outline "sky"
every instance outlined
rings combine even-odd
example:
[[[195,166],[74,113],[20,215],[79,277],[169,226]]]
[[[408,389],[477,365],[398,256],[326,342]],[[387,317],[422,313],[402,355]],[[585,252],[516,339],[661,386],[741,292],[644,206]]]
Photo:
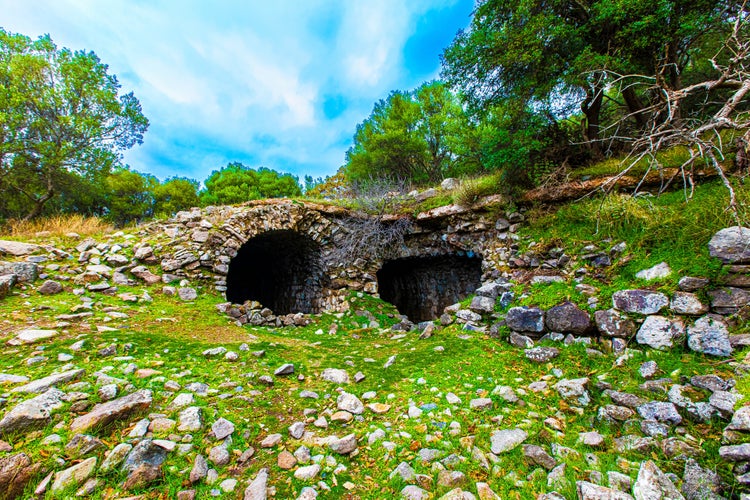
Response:
[[[369,116],[376,101],[385,98],[391,90],[409,90],[440,75],[440,55],[460,29],[469,25],[474,0],[14,0],[0,0],[0,28],[34,38],[47,33],[59,47],[95,52],[122,84],[122,93],[133,91],[151,124],[142,144],[124,153],[124,162],[137,171],[151,173],[162,180],[179,175],[202,181],[229,162],[237,161],[254,168],[261,166],[303,177],[333,175],[343,163],[357,125]]]

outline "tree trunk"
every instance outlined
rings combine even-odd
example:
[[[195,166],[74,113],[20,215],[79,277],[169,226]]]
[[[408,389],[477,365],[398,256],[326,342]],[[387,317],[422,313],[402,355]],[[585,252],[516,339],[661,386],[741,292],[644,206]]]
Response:
[[[24,221],[28,221],[33,219],[41,215],[44,206],[46,202],[50,200],[54,195],[54,187],[51,175],[47,177],[47,190],[45,194],[39,197],[30,197],[35,206],[32,209],[23,219]],[[28,194],[23,191],[25,195]]]
[[[648,119],[643,112],[644,106],[632,87],[627,87],[623,89],[622,94],[627,106],[629,114],[635,119],[638,129],[643,129],[646,127]]]
[[[736,170],[740,173],[746,173],[750,168],[750,160],[748,156],[748,145],[747,141],[743,138],[739,137],[735,139],[735,146],[736,154],[734,164]]]
[[[584,139],[595,159],[601,155],[601,144],[599,143],[600,115],[603,98],[603,89],[600,83],[600,75],[596,73],[595,77],[597,82],[587,89],[587,94],[586,98],[581,105],[581,109],[586,119],[585,128],[583,131]]]

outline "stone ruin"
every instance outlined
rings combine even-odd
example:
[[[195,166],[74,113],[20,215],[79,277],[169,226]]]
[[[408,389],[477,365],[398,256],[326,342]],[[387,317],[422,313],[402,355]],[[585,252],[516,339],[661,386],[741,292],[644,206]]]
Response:
[[[357,255],[348,260],[337,253],[338,245],[356,229],[358,216],[341,207],[285,200],[265,200],[238,207],[215,207],[178,213],[174,218],[156,228],[169,236],[170,242],[157,249],[150,249],[160,255],[162,270],[180,277],[212,279],[215,287],[226,295],[225,310],[235,318],[257,324],[299,324],[300,315],[347,309],[347,295],[352,291],[378,296],[395,305],[400,312],[416,322],[437,319],[446,307],[472,294],[496,266],[486,258],[497,254],[498,233],[507,233],[507,227],[501,224],[497,230],[491,211],[460,209],[436,210],[413,217],[402,243],[383,252],[368,248],[360,248]],[[383,224],[395,223],[396,218],[383,218]]]

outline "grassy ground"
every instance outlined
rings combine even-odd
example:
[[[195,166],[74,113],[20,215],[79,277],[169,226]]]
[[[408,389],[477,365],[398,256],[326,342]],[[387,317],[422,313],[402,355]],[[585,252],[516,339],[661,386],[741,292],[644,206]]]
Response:
[[[322,481],[331,490],[323,498],[395,498],[405,484],[388,476],[402,460],[430,478],[432,495],[437,499],[452,487],[436,485],[440,466],[419,461],[419,449],[437,449],[449,468],[465,472],[468,482],[462,487],[475,493],[474,482],[487,482],[501,498],[533,498],[554,488],[568,498],[575,498],[574,481],[593,479],[615,469],[635,479],[641,460],[652,459],[664,470],[682,476],[683,463],[655,446],[643,452],[614,452],[614,439],[629,434],[641,435],[638,421],[607,425],[596,418],[598,408],[612,402],[602,393],[606,385],[650,399],[666,400],[666,395],[647,392],[637,368],[645,361],[654,360],[670,383],[682,383],[692,375],[713,373],[725,378],[736,377],[739,392],[750,397],[750,379],[735,375],[729,363],[680,348],[665,352],[635,347],[627,358],[593,355],[582,345],[560,346],[561,356],[548,364],[533,364],[505,340],[506,330],[499,339],[452,325],[421,341],[416,333],[392,332],[389,327],[397,321],[394,306],[366,296],[351,295],[348,313],[317,315],[307,328],[241,328],[215,309],[224,299],[206,286],[191,304],[161,293],[161,287],[119,287],[118,293],[131,292],[139,297],[147,288],[154,302],[132,304],[124,299],[84,292],[93,301],[92,316],[59,328],[56,316],[73,312],[82,302],[67,283],[65,292],[48,298],[21,287],[0,303],[0,371],[38,379],[69,363],[85,369],[91,403],[97,402],[95,373],[103,372],[154,392],[154,402],[149,411],[96,432],[109,449],[126,439],[133,423],[141,417],[159,413],[176,420],[179,411],[168,408],[176,393],[165,388],[167,382],[208,384],[213,391],[195,401],[204,411],[205,429],[192,434],[193,450],[185,456],[169,453],[163,482],[131,493],[142,493],[145,499],[172,498],[185,488],[196,452],[206,456],[214,444],[208,435],[209,425],[222,416],[235,424],[230,465],[217,467],[220,479],[238,478],[238,490],[263,467],[268,467],[277,498],[295,498],[303,487]],[[700,185],[693,200],[686,203],[680,191],[656,197],[614,196],[565,205],[556,210],[532,209],[518,235],[521,252],[561,247],[575,256],[592,243],[605,250],[622,240],[628,244],[624,256],[611,267],[588,275],[583,282],[596,288],[600,308],[607,308],[613,290],[646,286],[671,293],[681,275],[718,277],[721,266],[707,254],[707,241],[717,229],[733,224],[733,215],[725,210],[727,195],[719,183]],[[319,444],[307,442],[313,456],[322,456],[323,472],[314,481],[302,482],[277,466],[277,455],[284,449],[294,452],[303,442],[290,438],[287,429],[295,421],[307,421],[307,429],[319,437],[355,433],[360,443],[356,456],[338,456]],[[45,430],[6,438],[15,452],[24,451],[51,470],[61,470],[75,461],[62,446],[72,438],[67,426],[75,416],[67,403]],[[548,486],[546,472],[525,460],[520,447],[494,458],[489,453],[492,431],[519,427],[529,432],[528,444],[538,444],[551,453],[552,445],[574,449],[564,460],[566,484]],[[349,423],[331,422],[330,414],[336,410],[337,386],[319,378],[324,368],[343,368],[352,376],[361,370],[366,379],[342,387],[360,397],[374,391],[372,402],[389,404],[390,410],[379,416],[368,409]],[[717,458],[725,420],[716,418],[709,423],[686,422],[669,434],[693,445],[702,466],[716,470],[731,485],[735,483],[728,465]],[[551,307],[567,299],[586,307],[587,298],[570,281],[549,285],[518,285],[516,304]],[[588,377],[592,403],[582,412],[564,401],[552,387],[561,378],[570,379]],[[29,326],[58,328],[60,336],[33,346],[10,347],[3,343],[21,329]],[[123,477],[122,472],[99,475],[102,482],[91,498],[118,498]],[[635,278],[636,272],[665,260],[675,272],[668,278],[647,284]],[[240,353],[238,362],[204,358],[203,350],[220,345]],[[294,363],[295,375],[277,378],[271,388],[258,380],[285,363]],[[579,434],[594,429],[605,435],[604,447],[595,449],[577,443]],[[262,450],[258,443],[271,433],[282,433],[281,445]],[[142,378],[122,370],[130,363],[159,372]],[[510,403],[493,390],[499,386],[510,386],[521,400]],[[471,399],[489,396],[493,406],[485,410],[470,409]],[[99,357],[95,352],[113,343],[119,347],[116,357]],[[250,461],[240,466],[235,458],[251,446],[256,452]],[[196,484],[198,498],[206,498],[217,485]],[[329,429],[318,429],[309,422],[322,415],[329,419]],[[368,444],[368,435],[379,428],[386,432],[383,439]],[[51,432],[60,435],[62,444],[41,444]],[[421,418],[407,418],[410,405],[423,409]],[[182,440],[185,434],[174,431],[154,437]],[[748,188],[738,184],[738,196],[747,207]],[[528,384],[546,381],[549,387],[534,393]],[[87,341],[82,352],[69,349],[78,339]],[[302,389],[317,392],[317,399],[300,398]],[[560,421],[560,431],[544,422],[549,416]],[[456,394],[462,402],[450,405],[445,395]],[[47,359],[28,366],[27,359],[41,355]],[[747,351],[738,351],[731,361],[743,361]],[[59,354],[72,354],[72,361],[58,361]],[[11,394],[7,408],[19,401]],[[99,332],[102,325],[116,330]]]
[[[619,470],[634,478],[640,460],[654,458],[663,469],[681,475],[682,464],[668,459],[657,448],[645,454],[632,452],[617,455],[611,451],[612,439],[634,431],[624,425],[604,426],[595,419],[597,406],[610,403],[593,384],[605,381],[617,389],[653,398],[639,388],[638,366],[645,360],[656,360],[666,377],[678,382],[681,376],[710,373],[732,377],[724,362],[680,350],[669,352],[637,351],[619,367],[612,356],[590,357],[581,344],[563,348],[561,356],[548,365],[532,365],[521,352],[501,341],[452,326],[423,341],[415,333],[397,334],[386,329],[394,320],[392,306],[374,299],[351,296],[352,312],[339,316],[323,314],[309,327],[273,329],[238,327],[214,310],[222,298],[205,290],[198,301],[188,304],[155,292],[153,304],[131,306],[114,297],[95,296],[94,316],[65,328],[61,336],[43,345],[3,348],[0,352],[2,371],[37,378],[66,363],[56,361],[59,353],[74,354],[73,364],[87,369],[83,380],[94,383],[94,372],[102,371],[154,392],[154,403],[149,411],[177,418],[167,407],[173,396],[163,388],[166,381],[207,383],[216,392],[197,399],[208,425],[222,416],[236,424],[232,448],[238,453],[251,446],[257,450],[246,468],[233,464],[218,468],[221,478],[249,479],[262,467],[268,467],[277,498],[294,498],[305,484],[275,465],[282,446],[293,452],[301,443],[289,437],[286,429],[292,422],[305,420],[304,408],[313,408],[313,418],[336,410],[336,386],[318,378],[321,371],[329,367],[364,373],[366,380],[343,388],[359,396],[374,390],[374,401],[392,405],[384,416],[366,412],[348,424],[332,423],[327,430],[311,428],[318,436],[356,434],[361,447],[355,457],[332,456],[338,465],[327,465],[319,478],[331,488],[328,498],[383,498],[396,496],[405,484],[388,478],[391,471],[404,460],[418,472],[437,478],[435,466],[419,462],[417,451],[423,448],[439,449],[441,458],[454,454],[460,457],[454,469],[464,471],[471,482],[485,481],[503,498],[530,498],[549,489],[545,475],[523,459],[520,448],[500,456],[489,468],[471,457],[471,445],[488,453],[490,433],[497,429],[521,427],[531,435],[527,442],[549,448],[552,442],[578,450],[566,460],[568,485],[557,489],[568,498],[574,497],[574,480],[587,479],[593,471]],[[1,302],[3,340],[28,323],[52,326],[54,315],[68,313],[80,300],[68,294],[49,297],[16,294]],[[70,437],[66,424],[75,417],[63,409],[46,430],[10,439],[11,446],[59,471],[56,461],[66,453],[57,445],[41,445],[42,438],[55,431],[66,443]],[[551,387],[557,380],[551,369],[560,369],[564,378],[590,377],[592,404],[582,415],[560,399],[554,388],[535,393],[528,389],[529,383],[546,379]],[[173,498],[185,485],[192,453],[180,458],[173,451],[166,462],[164,484],[141,491],[148,498]],[[684,429],[707,454],[701,462],[730,478],[728,467],[716,460],[722,423],[684,425]],[[98,435],[110,448],[125,439],[135,416]],[[577,443],[578,434],[594,427],[606,437],[606,449],[588,449]],[[241,354],[238,362],[204,359],[201,351],[220,344]],[[285,362],[295,364],[295,376],[277,378],[271,388],[258,383],[259,375],[269,375]],[[101,476],[104,485],[91,498],[109,498],[124,478],[121,473]],[[521,395],[522,403],[509,403],[492,392],[497,385],[509,385]],[[145,378],[123,374],[121,369],[130,362],[160,372]],[[386,439],[396,446],[388,452],[380,441],[367,445],[367,434],[378,428],[386,430]],[[285,436],[280,446],[269,450],[259,449],[258,442],[275,431]],[[96,349],[117,343],[119,356],[127,355],[134,359],[98,358]],[[206,455],[212,444],[204,432],[193,433],[194,449]],[[487,396],[494,400],[492,409],[480,411],[469,409],[470,399]],[[409,419],[404,415],[412,404],[426,409],[420,419]],[[562,421],[565,431],[558,432],[543,423],[548,416]],[[357,315],[355,311],[371,311],[381,328],[369,328],[369,315]],[[107,310],[126,313],[129,318],[107,321]],[[85,338],[85,350],[75,354],[68,346]],[[49,359],[29,367],[25,359],[40,354]],[[320,399],[300,399],[300,390],[316,391]],[[214,486],[198,484],[198,498],[205,497]],[[463,401],[451,406],[444,397],[451,391]],[[312,455],[331,454],[323,447],[311,445]],[[96,333],[95,325],[107,325],[119,331]],[[448,491],[449,487],[433,487],[436,498]],[[383,368],[390,356],[397,356],[392,366]],[[250,351],[239,351],[240,343],[247,343]],[[338,328],[335,334],[327,333],[334,322]],[[266,351],[259,359],[250,352]]]

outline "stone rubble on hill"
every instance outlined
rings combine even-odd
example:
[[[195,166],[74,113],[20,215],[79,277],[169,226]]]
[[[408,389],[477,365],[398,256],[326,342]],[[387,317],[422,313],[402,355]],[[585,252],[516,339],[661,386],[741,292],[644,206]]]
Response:
[[[669,378],[655,363],[640,370],[648,399],[619,391],[594,378],[565,378],[561,372],[530,383],[528,392],[557,393],[566,402],[570,416],[592,412],[592,431],[573,436],[569,449],[549,439],[531,441],[529,427],[505,428],[494,416],[498,406],[527,412],[531,423],[543,410],[526,408],[525,390],[500,386],[488,397],[445,395],[446,408],[427,407],[415,397],[406,409],[373,400],[357,391],[326,394],[294,392],[307,401],[320,401],[328,412],[310,413],[279,429],[267,429],[252,442],[284,471],[261,469],[244,489],[244,499],[273,497],[273,482],[293,478],[307,483],[299,498],[323,495],[336,471],[368,446],[389,455],[402,438],[411,446],[412,435],[390,423],[365,434],[327,431],[329,423],[344,430],[349,422],[384,415],[427,430],[433,411],[474,412],[488,422],[489,432],[470,436],[450,423],[439,434],[462,436],[462,447],[448,450],[430,433],[431,447],[414,446],[410,461],[401,461],[388,475],[407,484],[401,490],[402,498],[431,498],[437,486],[450,489],[445,498],[497,498],[488,485],[456,469],[470,460],[492,474],[506,473],[500,454],[513,455],[539,466],[528,479],[507,474],[504,480],[545,484],[551,489],[576,491],[579,498],[723,498],[721,479],[694,460],[705,454],[683,424],[726,420],[719,458],[733,465],[738,485],[750,485],[750,411],[746,405],[734,411],[740,397],[733,381],[710,375]],[[63,421],[62,408],[70,403],[69,438],[49,433],[49,445],[59,443],[66,454],[36,489],[53,495],[68,488],[97,492],[101,484],[88,482],[99,473],[118,470],[125,478],[123,490],[135,490],[164,479],[166,459],[184,452],[191,464],[184,472],[186,485],[218,484],[218,494],[235,491],[237,478],[219,481],[227,469],[253,460],[255,449],[245,449],[244,423],[228,421],[204,402],[230,392],[239,385],[215,388],[196,381],[173,389],[164,380],[158,390],[137,389],[115,372],[93,374],[72,366],[31,381],[18,376],[0,379],[2,384],[12,384],[0,421],[0,438],[34,432]],[[511,329],[524,353],[520,361],[551,365],[569,343],[601,340],[602,351],[588,350],[587,354],[615,351],[616,341],[631,342],[620,351],[681,348],[720,358],[729,357],[743,340],[731,338],[726,317],[750,305],[750,261],[745,228],[727,228],[712,238],[709,251],[726,265],[722,287],[707,290],[712,284],[698,278],[681,277],[678,291],[669,296],[649,289],[616,291],[611,309],[594,307],[592,313],[569,301],[547,309],[511,306],[503,316],[494,311],[510,305],[508,282],[497,275],[485,281],[467,309],[445,309],[448,320],[479,328],[489,316]],[[86,240],[77,245],[79,272],[62,281],[57,275],[35,288],[34,282],[47,271],[34,262],[1,266],[0,299],[17,285],[44,295],[75,286],[94,294],[117,294],[121,286],[168,284],[190,279],[211,280],[216,288],[226,287],[227,254],[215,250],[236,234],[246,234],[254,222],[243,219],[240,209],[224,208],[225,226],[199,210],[178,214],[170,226],[178,241],[166,247],[143,244],[119,248]],[[592,450],[606,449],[625,454],[637,449],[685,461],[682,477],[665,474],[651,460],[629,465],[619,456],[617,464],[638,477],[611,470],[605,478],[592,466],[587,479],[567,484],[566,458],[578,454],[594,461]],[[543,255],[495,251],[514,269],[553,269],[561,272],[536,281],[541,284],[559,281],[569,263],[584,260],[594,267],[610,265],[625,249],[590,248],[581,256],[569,256],[561,248]],[[0,492],[20,492],[39,475],[40,465],[12,448],[0,457]],[[241,305],[224,303],[219,309],[243,324],[305,326],[310,320],[303,314],[278,315],[250,300]],[[55,339],[59,330],[28,329],[17,332],[8,344],[22,347]],[[241,361],[244,356],[221,347],[204,351],[202,362],[221,363]],[[543,422],[545,436],[565,435],[565,412],[550,413]],[[351,383],[346,370],[328,368],[318,377],[337,386]],[[91,348],[84,354],[110,359],[123,355],[122,345]],[[489,225],[512,242],[512,225],[519,223],[520,214]],[[610,443],[594,430],[600,422],[619,427],[623,434]],[[184,301],[195,301],[200,294],[188,282],[172,289]],[[111,425],[123,426],[121,442],[107,443],[102,434]],[[37,252],[62,257],[63,251],[37,247],[11,251],[0,242],[0,252]],[[275,377],[295,375],[294,364],[279,365]],[[85,321],[92,316],[84,308],[63,321]],[[326,235],[327,222],[314,218],[313,230]],[[642,279],[663,278],[663,271],[648,269]],[[148,294],[121,297],[136,303],[148,302]],[[534,346],[542,337],[560,347]],[[193,447],[193,435],[207,442],[205,448]],[[342,305],[334,294],[324,299],[327,305]],[[538,498],[563,498],[552,490]],[[182,490],[177,498],[188,498],[195,490]],[[158,376],[156,372],[139,372],[145,377]],[[159,266],[158,275],[145,266]],[[360,284],[364,291],[373,279]],[[92,407],[97,395],[103,402]]]

